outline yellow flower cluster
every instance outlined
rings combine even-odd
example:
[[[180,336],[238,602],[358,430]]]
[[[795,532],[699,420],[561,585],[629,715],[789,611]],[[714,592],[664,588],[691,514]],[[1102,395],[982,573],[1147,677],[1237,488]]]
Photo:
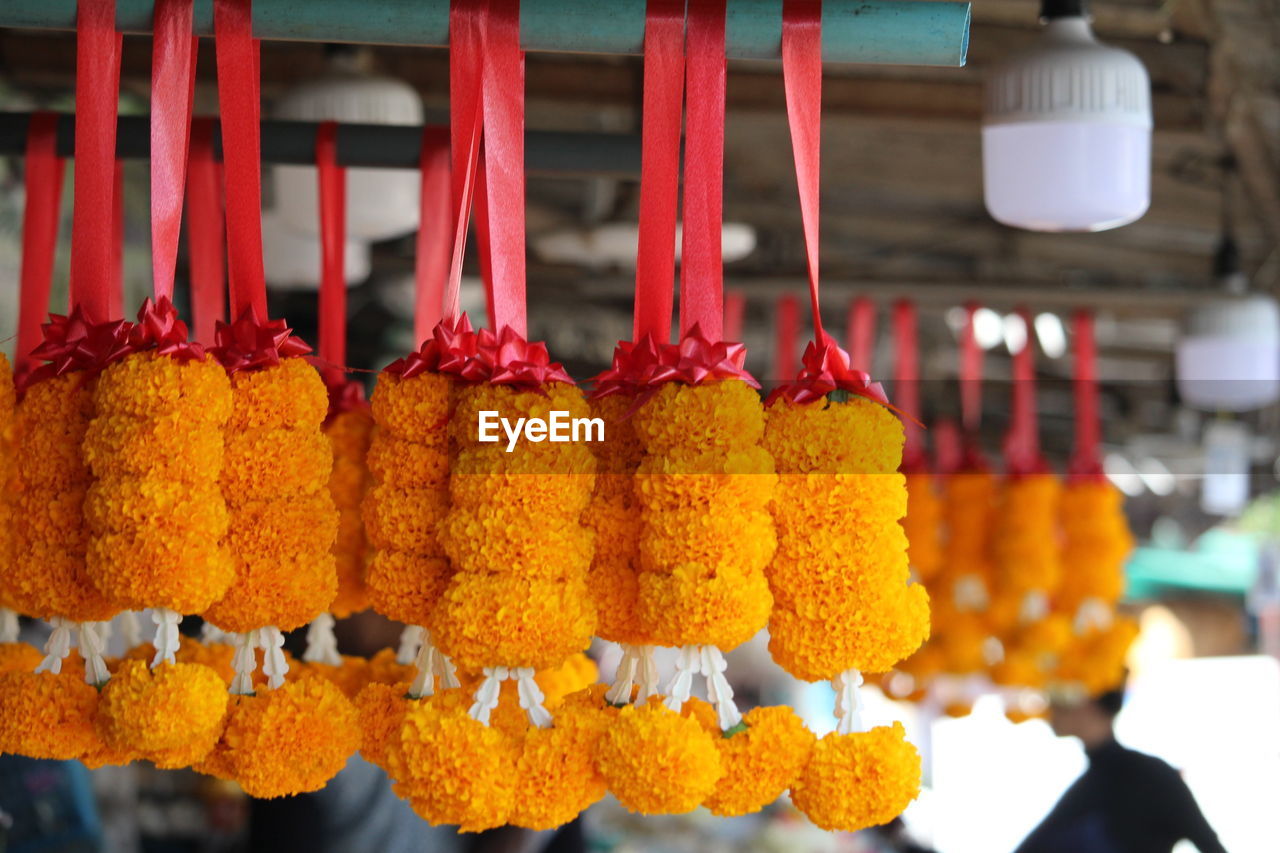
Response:
[[[0,674],[0,752],[22,755],[33,758],[64,760],[77,759],[95,747],[98,742],[94,727],[94,717],[98,702],[97,690],[72,673],[36,673],[29,671],[12,671]]]
[[[15,548],[15,527],[10,497],[15,485],[12,481],[15,467],[16,410],[17,402],[12,367],[6,356],[0,352],[0,565],[10,567],[14,564]],[[9,590],[10,584],[7,571],[0,578],[0,608],[15,610],[20,609]]]
[[[366,460],[374,429],[374,420],[368,408],[358,407],[335,414],[324,427],[333,451],[333,467],[329,482],[329,490],[339,514],[337,537],[333,546],[338,584],[336,596],[330,608],[336,617],[344,618],[367,607],[364,575],[369,552],[360,508],[371,483]]]
[[[101,691],[96,727],[104,743],[110,748],[139,754],[162,768],[188,767],[202,760],[214,747],[220,736],[228,699],[227,685],[214,669],[197,663],[160,664],[153,672],[142,660],[124,660]]]
[[[934,475],[917,471],[906,475],[907,500],[907,511],[902,523],[908,542],[908,554],[910,565],[916,579],[927,585],[938,575],[944,563],[942,532],[943,503],[937,491]]]
[[[770,621],[770,651],[777,662],[796,677],[809,681],[828,680],[850,669],[871,673],[885,672],[918,648],[929,634],[929,603],[923,585],[909,583],[907,540],[899,521],[906,512],[907,497],[902,475],[897,473],[903,442],[902,426],[885,407],[858,397],[843,403],[824,401],[798,405],[780,397],[766,410],[765,446],[776,461],[780,478],[773,506],[779,546],[768,572],[776,603]]]
[[[338,773],[361,744],[356,709],[338,687],[325,679],[306,673],[274,690],[231,697],[221,738],[203,763],[195,767],[199,771],[238,782],[250,797],[271,798],[318,790]]]
[[[491,666],[546,668],[557,666],[590,643],[596,619],[587,591],[586,578],[593,554],[592,534],[580,522],[594,488],[595,460],[585,443],[522,442],[509,454],[501,443],[478,443],[477,427],[479,411],[498,411],[503,418],[548,418],[551,410],[568,412],[571,418],[586,417],[589,411],[578,388],[564,383],[551,383],[536,391],[483,384],[460,389],[450,425],[451,438],[459,449],[450,480],[450,508],[439,528],[440,541],[455,570],[429,625],[438,647],[464,670],[478,671]]]
[[[633,415],[634,429],[645,452],[634,481],[643,525],[639,545],[638,615],[642,631],[657,644],[671,646],[706,645],[729,651],[752,637],[767,623],[773,601],[764,571],[778,545],[768,507],[777,483],[772,457],[760,444],[765,429],[761,401],[755,390],[740,380],[722,380],[694,386],[672,383],[663,386]]]
[[[995,577],[989,623],[997,633],[1008,637],[1021,625],[1039,618],[1045,611],[1062,578],[1058,521],[1058,506],[1062,488],[1057,477],[1049,472],[1007,477],[1002,484],[991,531],[991,557]]]
[[[81,447],[93,413],[93,383],[78,371],[40,381],[30,387],[18,406],[15,427],[16,454],[11,503],[13,514],[23,522],[14,526],[15,554],[8,585],[9,597],[19,611],[40,618],[60,617],[77,622],[105,621],[115,615],[117,608],[91,582],[86,571],[88,532],[84,520],[84,503],[92,478],[82,456]]]
[[[205,612],[206,619],[225,631],[244,632],[272,625],[286,631],[299,627],[327,609],[336,595],[337,581],[332,547],[337,533],[338,515],[327,487],[333,462],[331,444],[320,429],[328,408],[328,393],[317,371],[302,358],[288,358],[276,365],[253,371],[239,371],[232,376],[233,409],[226,428],[222,487],[231,516],[228,540],[237,575],[228,592]]]
[[[366,586],[370,604],[380,615],[412,625],[427,625],[452,573],[435,530],[448,509],[449,457],[448,424],[451,411],[452,380],[441,374],[427,372],[405,379],[390,373],[380,374],[372,399],[372,411],[378,427],[371,440],[367,462],[375,483],[366,496],[363,509],[366,534],[374,551],[366,573]]]
[[[587,578],[589,591],[598,615],[597,635],[612,642],[637,645],[652,643],[638,617],[639,544],[642,528],[641,511],[635,492],[634,475],[644,454],[629,414],[636,401],[632,396],[619,394],[591,401],[591,414],[605,422],[605,440],[595,445],[598,468],[594,491],[583,522],[595,535],[595,552]]]
[[[231,387],[223,367],[213,359],[183,361],[151,351],[135,353],[108,367],[94,382],[94,415],[83,440],[83,458],[95,479],[85,498],[84,517],[90,533],[86,562],[88,577],[107,598],[124,609],[164,608],[180,614],[202,612],[225,594],[236,573],[225,542],[229,517],[219,482],[223,467],[223,430],[231,411]]]
[[[1089,695],[1097,695],[1124,683],[1128,650],[1140,632],[1136,620],[1126,616],[1116,616],[1106,628],[1094,628],[1072,638],[1060,659],[1054,678],[1058,683],[1080,687]]]
[[[852,831],[886,823],[902,813],[919,792],[922,772],[920,755],[912,744],[905,739],[905,730],[896,722],[891,726],[879,726],[868,731],[845,734],[831,733],[817,741],[801,774],[792,787],[792,801],[817,826],[827,830]]]
[[[715,815],[727,817],[756,813],[773,802],[794,783],[807,763],[815,738],[794,711],[785,706],[763,706],[755,708],[743,716],[744,730],[721,734],[715,715],[705,703],[700,703],[705,710],[699,719],[714,739],[724,772],[711,795],[703,804]]]
[[[1123,494],[1106,480],[1080,479],[1069,483],[1062,492],[1060,510],[1063,540],[1062,562],[1064,571],[1055,599],[1055,606],[1063,612],[1074,615],[1081,605],[1092,599],[1111,606],[1122,596],[1124,581],[1123,566],[1134,544],[1123,509]]]
[[[711,734],[697,718],[670,711],[664,704],[654,701],[641,706],[627,705],[613,718],[595,750],[596,766],[612,794],[628,809],[643,814],[678,814],[692,811],[711,796],[724,772],[722,757]]]
[[[467,696],[456,688],[410,704],[405,714],[397,738],[391,738],[386,749],[387,770],[396,782],[396,793],[408,800],[416,813],[433,824],[457,824],[462,832],[474,832],[506,824],[514,806],[517,780],[514,772],[519,758],[519,743],[499,727],[485,725],[467,714]]]
[[[604,711],[578,704],[569,704],[555,712],[552,726],[548,728],[529,727],[524,734],[517,769],[520,792],[514,803],[508,822],[527,829],[542,830],[555,828],[571,821],[587,808],[604,797],[607,786],[594,761],[595,751],[609,724],[610,716]]]

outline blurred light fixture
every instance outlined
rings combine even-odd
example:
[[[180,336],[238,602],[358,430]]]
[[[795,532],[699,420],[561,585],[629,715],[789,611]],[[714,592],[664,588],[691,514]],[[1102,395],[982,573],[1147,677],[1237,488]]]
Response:
[[[1136,468],[1122,455],[1118,453],[1110,453],[1105,456],[1103,465],[1105,475],[1112,483],[1116,487],[1127,496],[1136,497],[1142,494],[1145,489],[1143,481]]]
[[[544,262],[579,266],[594,270],[617,268],[635,269],[638,241],[638,225],[634,223],[606,223],[588,228],[566,229],[544,233],[531,239],[531,246],[536,256]],[[757,239],[755,227],[742,223],[724,223],[722,227],[722,257],[724,263],[731,263],[745,258],[755,250]],[[680,260],[681,226],[677,225],[676,256]]]
[[[1028,330],[1022,317],[1016,313],[1009,313],[1003,317],[1002,323],[1003,331],[1003,339],[1008,352],[1012,355],[1021,351],[1028,344]]]
[[[989,350],[999,345],[1004,339],[1005,331],[1004,322],[1000,314],[993,310],[985,307],[976,309],[973,316],[973,332],[975,341],[983,350]]]
[[[414,125],[423,124],[423,105],[416,89],[404,81],[375,74],[369,69],[371,55],[367,50],[338,44],[329,48],[329,68],[319,76],[288,91],[274,103],[274,118],[317,122],[329,120],[361,124]],[[347,229],[349,236],[371,241],[388,239],[412,232],[418,228],[420,180],[417,170],[350,168],[346,170]],[[313,166],[272,166],[269,175],[274,184],[274,204],[282,220],[292,229],[304,234],[318,234],[318,196],[316,170]]]
[[[1045,312],[1036,316],[1034,320],[1034,328],[1042,350],[1049,358],[1056,359],[1065,355],[1067,350],[1067,341],[1065,329],[1061,319],[1055,313]]]
[[[316,290],[320,284],[322,262],[320,240],[315,234],[299,233],[283,222],[276,210],[265,210],[262,219],[264,270],[265,279],[272,288],[283,290]],[[368,242],[348,238],[344,252],[344,277],[348,286],[361,282],[368,278],[371,269],[370,248]]]
[[[1148,209],[1152,125],[1150,83],[1145,67],[1132,53],[1097,42],[1084,11],[1084,0],[1042,0],[1043,33],[1032,48],[1008,58],[991,70],[986,83],[983,146],[985,202],[990,215],[1003,224],[1038,231],[1100,231],[1131,223]]]
[[[1147,457],[1139,461],[1136,470],[1144,486],[1157,496],[1166,496],[1172,494],[1176,486],[1176,479],[1174,475],[1164,463],[1154,457]]]
[[[1272,296],[1248,292],[1248,282],[1241,270],[1237,251],[1233,239],[1224,237],[1213,261],[1215,278],[1223,292],[1221,296],[1194,309],[1187,317],[1185,334],[1177,345],[1176,371],[1179,394],[1187,405],[1211,411],[1245,411],[1263,408],[1280,400],[1280,307]]]

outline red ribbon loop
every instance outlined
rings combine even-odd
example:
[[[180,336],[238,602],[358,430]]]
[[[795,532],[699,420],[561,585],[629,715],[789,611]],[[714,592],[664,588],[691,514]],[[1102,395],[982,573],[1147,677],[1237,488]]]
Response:
[[[285,358],[304,356],[311,352],[311,347],[300,338],[294,335],[283,319],[263,321],[256,316],[251,308],[245,310],[232,324],[218,323],[215,335],[215,346],[212,351],[214,355],[229,373],[253,370],[277,365]]]
[[[796,350],[800,324],[798,303],[794,295],[786,294],[779,297],[776,304],[776,329],[774,375],[777,382],[787,382],[797,374]]]
[[[483,132],[482,85],[485,16],[487,7],[485,0],[450,0],[450,82],[451,206],[453,234],[449,273],[444,299],[443,312],[445,320],[453,320],[459,313],[458,301],[469,219],[476,190],[478,164]]]
[[[680,145],[684,88],[685,59],[684,54],[685,3],[681,0],[647,0],[644,52],[642,158],[633,337],[637,340],[648,334],[664,342],[670,340],[675,267],[675,242],[678,211]]]
[[[725,48],[726,0],[705,0],[689,5],[687,11],[687,52],[686,75],[687,121],[684,170],[684,224],[682,236],[680,323],[682,335],[687,335],[696,326],[710,341],[723,339],[722,197],[726,67]]]
[[[894,395],[901,407],[908,412],[920,412],[920,387],[917,317],[915,304],[909,300],[901,300],[894,304],[892,317],[895,347]],[[903,472],[919,472],[927,469],[927,461],[923,444],[922,429],[909,420],[904,423],[905,435],[902,468]]]
[[[137,314],[138,321],[130,330],[129,343],[131,348],[136,351],[155,349],[158,354],[170,356],[181,361],[199,360],[205,358],[205,350],[201,344],[188,341],[188,327],[179,317],[176,308],[166,295],[157,300],[147,299]]]
[[[724,318],[724,335],[727,340],[739,342],[742,338],[745,320],[746,304],[746,296],[741,290],[731,289],[725,291]],[[668,316],[668,326],[670,325]]]
[[[33,358],[47,362],[29,373],[23,388],[36,382],[75,371],[83,371],[92,376],[132,351],[130,343],[131,323],[123,320],[112,320],[99,323],[91,322],[86,316],[82,306],[76,305],[68,316],[51,313],[49,321],[43,327],[43,341],[31,353]]]
[[[262,245],[261,210],[259,43],[252,35],[251,0],[214,0],[214,21],[219,103],[222,122],[223,155],[226,178],[226,225],[227,229],[231,312],[239,324],[246,311],[264,321],[267,311]]]
[[[192,315],[196,339],[208,345],[214,340],[217,325],[226,321],[224,222],[221,167],[214,158],[212,142],[213,120],[206,118],[198,118],[193,121],[191,130],[187,206],[187,222],[191,287]]]
[[[822,0],[784,0],[783,9],[782,42],[783,77],[788,119],[792,142],[805,243],[811,305],[814,318],[815,340],[821,342],[825,334],[821,323],[819,293],[821,96],[822,85],[821,32]],[[868,365],[857,364],[860,369]]]
[[[482,90],[484,120],[485,184],[487,209],[481,218],[489,227],[489,253],[492,298],[491,327],[500,333],[509,326],[521,339],[527,336],[525,295],[526,279],[524,139],[524,54],[520,47],[520,27],[519,0],[490,0],[484,35],[485,43]]]
[[[81,0],[77,5],[77,26],[75,180],[71,268],[71,303],[81,308],[85,323],[104,323],[112,317],[112,286],[117,283],[112,270],[118,269],[114,219],[116,126],[119,94],[121,35],[115,31],[115,0]]]
[[[983,352],[977,341],[975,331],[975,320],[979,307],[976,303],[970,303],[965,306],[965,321],[961,332],[960,349],[960,380],[962,425],[965,431],[972,434],[977,432],[981,424],[983,361]]]
[[[1018,476],[1045,471],[1046,467],[1040,451],[1036,402],[1034,348],[1033,332],[1030,315],[1026,308],[1020,307],[1015,312],[1024,325],[1025,337],[1023,345],[1013,356],[1012,413],[1004,447],[1006,470],[1010,475]]]
[[[49,309],[52,276],[58,232],[61,194],[65,169],[64,161],[56,155],[57,115],[42,112],[32,114],[28,128],[25,158],[25,197],[23,223],[19,319],[14,370],[19,379],[26,376],[32,367],[32,352],[41,342],[41,327]]]
[[[1101,428],[1099,402],[1099,386],[1094,316],[1090,311],[1080,310],[1074,318],[1075,373],[1073,383],[1075,402],[1075,447],[1068,471],[1074,478],[1099,478],[1104,476],[1100,447],[1101,439]]]
[[[865,297],[858,297],[851,303],[847,319],[846,338],[850,353],[851,365],[855,368],[870,373],[873,366],[875,339],[876,311],[875,304]]]
[[[446,129],[430,127],[424,130],[420,160],[421,181],[420,194],[420,220],[416,243],[415,276],[415,340],[421,344],[430,336],[434,327],[444,318],[455,319],[459,311],[457,291],[446,296],[446,289],[450,279],[450,254],[453,218],[451,202],[449,137]]]
[[[316,149],[321,255],[321,281],[319,291],[318,354],[322,364],[321,372],[330,386],[341,384],[346,355],[346,283],[345,279],[346,207],[346,172],[337,163],[336,144],[337,122],[327,121],[320,124],[317,132]]]
[[[196,37],[192,34],[193,0],[158,0],[154,5],[150,144],[151,148],[151,174],[150,201],[153,292],[157,301],[172,298],[186,177],[196,62]]]

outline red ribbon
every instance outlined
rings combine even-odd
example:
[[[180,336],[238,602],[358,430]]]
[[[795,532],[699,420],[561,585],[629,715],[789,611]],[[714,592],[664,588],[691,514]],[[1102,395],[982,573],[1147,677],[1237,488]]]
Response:
[[[490,0],[484,34],[485,44],[482,78],[485,166],[484,170],[486,215],[479,218],[488,224],[490,272],[492,298],[491,327],[497,331],[510,327],[521,340],[527,335],[525,292],[526,279],[524,141],[524,54],[520,47],[519,0]]]
[[[800,324],[798,303],[794,295],[786,294],[778,298],[776,305],[776,329],[774,375],[777,382],[786,382],[794,377],[797,371],[796,358],[796,349]]]
[[[909,300],[901,300],[894,304],[892,317],[895,346],[895,364],[894,387],[895,397],[906,412],[920,412],[920,388],[917,317],[915,304]],[[922,431],[918,425],[908,420],[904,425],[905,440],[901,470],[911,473],[927,470],[927,461],[923,444]]]
[[[1048,469],[1040,451],[1036,402],[1033,332],[1030,315],[1026,308],[1020,307],[1015,311],[1024,324],[1025,334],[1024,344],[1013,356],[1012,410],[1009,429],[1005,438],[1004,450],[1007,472],[1013,476],[1041,473]]]
[[[16,346],[15,373],[19,378],[24,377],[32,368],[32,352],[41,342],[41,327],[49,307],[52,276],[59,223],[60,203],[65,164],[56,154],[56,136],[57,118],[56,114],[40,112],[32,114],[28,128],[25,159],[25,198],[23,224],[19,321]]]
[[[214,0],[215,49],[226,183],[226,222],[228,245],[231,314],[239,319],[247,312],[263,320],[267,315],[260,209],[261,201],[259,56],[259,43],[252,35],[251,0]]]
[[[783,80],[795,165],[806,251],[810,298],[815,330],[815,340],[822,341],[824,336],[820,313],[819,284],[819,257],[820,235],[819,223],[822,67],[821,50],[821,0],[784,0],[782,38]]]
[[[489,196],[487,187],[485,150],[482,145],[478,159],[478,166],[475,177],[475,191],[474,198],[476,241],[479,269],[485,298],[486,316],[491,327],[495,324],[495,300],[492,263],[492,245],[490,229],[490,215]]]
[[[675,239],[678,211],[680,147],[685,66],[684,53],[685,3],[681,0],[647,0],[644,48],[642,159],[633,336],[637,341],[647,334],[665,342],[670,339],[675,265]],[[737,333],[727,336],[736,340]]]
[[[147,298],[138,313],[138,322],[130,329],[129,342],[132,351],[155,349],[158,354],[171,356],[181,361],[199,360],[205,358],[205,350],[201,344],[188,341],[188,327],[179,317],[176,309],[168,296],[161,296],[157,301]]]
[[[1091,311],[1081,310],[1074,317],[1075,374],[1073,384],[1075,403],[1075,447],[1068,471],[1073,478],[1092,479],[1104,477],[1100,448],[1101,428],[1099,404],[1099,387],[1094,317]]]
[[[620,342],[615,350],[612,367],[594,378],[596,386],[591,396],[598,398],[619,394],[636,395],[638,406],[656,392],[662,384],[672,382],[696,385],[711,381],[736,380],[745,382],[755,389],[760,385],[744,368],[746,350],[743,344],[710,339],[695,325],[675,344],[662,343],[647,335],[636,342]]]
[[[186,178],[196,62],[196,37],[192,34],[193,0],[158,0],[154,5],[150,144],[151,150],[151,190],[150,201],[153,292],[157,301],[172,298]]]
[[[69,315],[50,314],[49,322],[43,326],[43,341],[31,353],[33,358],[47,362],[26,375],[24,388],[45,379],[63,375],[72,371],[83,371],[93,376],[132,351],[130,336],[132,324],[122,319],[97,323],[89,321],[82,306],[76,305]]]
[[[210,350],[229,373],[252,370],[278,365],[285,358],[304,356],[311,352],[311,347],[300,338],[294,335],[283,319],[261,321],[250,308],[245,310],[233,324],[218,323],[215,334],[215,346]]]
[[[447,310],[453,318],[458,314],[458,293],[453,293],[450,300],[445,300],[446,286],[449,281],[452,226],[449,145],[448,132],[441,128],[426,128],[423,135],[420,163],[421,178],[420,197],[420,220],[416,243],[415,280],[415,340],[421,343],[431,335],[433,329],[445,316]]]
[[[725,291],[724,304],[724,336],[727,340],[738,341],[742,339],[745,320],[746,302],[746,296],[741,290],[731,289]]]
[[[224,230],[221,168],[214,158],[212,143],[213,121],[207,118],[198,118],[193,121],[191,130],[187,206],[187,219],[191,288],[192,315],[196,339],[207,344],[214,340],[217,325],[226,321]]]
[[[684,225],[682,236],[680,323],[682,335],[687,335],[696,325],[711,341],[723,338],[722,274],[723,162],[726,69],[725,46],[726,0],[705,0],[687,7],[687,51],[686,74],[687,115],[684,172]]]
[[[983,363],[983,352],[977,341],[975,331],[975,319],[979,306],[975,303],[970,303],[965,306],[965,321],[961,332],[960,349],[960,380],[962,425],[965,431],[972,434],[979,430],[981,423]]]
[[[77,31],[75,173],[71,270],[71,305],[81,308],[84,322],[90,324],[105,323],[114,315],[111,310],[114,269],[118,269],[114,222],[114,176],[121,37],[115,30],[115,0],[81,0],[77,5]]]
[[[115,160],[112,172],[112,202],[111,215],[112,263],[109,269],[109,277],[107,291],[108,317],[123,317],[124,274],[124,196],[123,163],[119,160]]]
[[[418,351],[389,365],[385,372],[407,378],[426,372],[446,373],[468,383],[484,382],[540,391],[547,382],[573,382],[561,365],[550,360],[545,344],[528,342],[508,326],[496,335],[491,329],[473,330],[468,319],[464,315],[454,321],[443,321],[436,326],[430,339],[424,342]]]
[[[326,382],[332,386],[341,384],[342,368],[346,359],[346,283],[345,279],[346,205],[346,172],[337,163],[336,144],[337,122],[327,121],[320,124],[317,133],[316,145],[321,253],[321,281],[319,291],[318,352]]]
[[[485,4],[480,0],[450,0],[450,129],[451,151],[451,205],[454,230],[449,278],[443,312],[446,319],[456,317],[458,304],[449,305],[449,293],[458,294],[460,286],[468,223],[476,188],[477,169],[483,129],[483,114],[481,101]]]
[[[865,297],[858,297],[851,302],[847,319],[846,336],[850,353],[851,365],[860,370],[871,372],[874,353],[876,317],[875,304]]]

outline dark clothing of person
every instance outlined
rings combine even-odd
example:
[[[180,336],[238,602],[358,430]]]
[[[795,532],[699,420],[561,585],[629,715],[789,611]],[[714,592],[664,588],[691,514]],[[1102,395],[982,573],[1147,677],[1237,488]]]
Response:
[[[1065,793],[1050,813],[1019,846],[1015,853],[1168,853],[1180,840],[1191,840],[1201,853],[1226,853],[1215,833],[1202,814],[1194,798],[1177,771],[1160,759],[1125,748],[1112,739],[1088,752],[1089,768]]]

